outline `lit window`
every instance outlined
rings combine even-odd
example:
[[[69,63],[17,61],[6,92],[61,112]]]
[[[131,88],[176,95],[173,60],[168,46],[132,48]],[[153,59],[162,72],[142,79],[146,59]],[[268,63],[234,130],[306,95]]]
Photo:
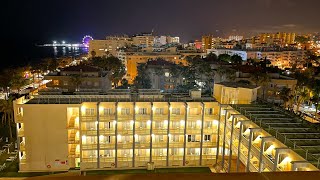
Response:
[[[205,108],[205,114],[208,115],[213,115],[214,111],[214,109],[212,108]]]
[[[88,116],[93,116],[94,114],[94,108],[87,108],[85,111],[85,115]]]
[[[111,115],[112,113],[112,109],[110,108],[104,108],[104,115]]]
[[[143,115],[147,114],[147,108],[139,108],[139,114],[145,114]]]
[[[204,141],[211,141],[211,135],[204,135]]]
[[[170,73],[169,72],[165,72],[165,77],[170,77]]]
[[[53,84],[55,85],[59,85],[59,80],[53,80]]]
[[[130,108],[121,108],[121,115],[129,115],[130,113]]]
[[[180,115],[180,108],[173,108],[172,110],[172,114],[175,115]]]
[[[195,135],[188,135],[188,142],[196,142],[196,140]]]
[[[155,113],[156,114],[164,114],[164,109],[162,108],[156,108]]]

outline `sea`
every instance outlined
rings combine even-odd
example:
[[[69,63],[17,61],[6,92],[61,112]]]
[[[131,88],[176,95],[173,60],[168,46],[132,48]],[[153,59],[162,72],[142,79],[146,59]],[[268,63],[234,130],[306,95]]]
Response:
[[[76,58],[82,55],[86,55],[88,52],[88,48],[72,47],[49,47],[36,44],[26,44],[22,46],[13,45],[15,46],[8,46],[4,47],[4,51],[0,68],[0,70],[2,70],[6,68],[11,68],[25,66],[30,64],[31,65],[35,63],[41,62],[44,59],[51,58],[58,59],[56,58],[67,57],[72,57]]]

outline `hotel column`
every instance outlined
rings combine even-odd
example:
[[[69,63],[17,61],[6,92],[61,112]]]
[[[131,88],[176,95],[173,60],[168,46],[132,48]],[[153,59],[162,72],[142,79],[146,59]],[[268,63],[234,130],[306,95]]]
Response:
[[[154,114],[153,109],[153,102],[151,102],[151,116],[150,123],[151,121],[150,126],[150,152],[149,150],[150,154],[149,156],[151,157],[149,158],[150,160],[148,161],[152,162],[152,147],[153,139],[152,135],[153,131],[152,132],[153,128],[153,124],[152,126],[153,122],[153,112]]]
[[[115,128],[114,126],[115,130],[115,168],[119,167],[118,166],[117,152],[118,148],[117,144],[118,140],[118,127],[117,129],[118,123],[118,102],[116,102],[115,105],[115,122],[114,124]]]
[[[186,101],[185,103],[185,119],[184,123],[185,121],[184,128],[184,149],[183,162],[183,166],[185,166],[186,156],[186,148],[187,134],[186,135],[187,131],[186,133],[187,123],[187,119],[188,115],[187,117],[188,111],[188,105]]]
[[[261,141],[260,151],[259,162],[259,167],[258,172],[261,173],[262,171],[263,166],[262,168],[263,160],[263,154],[265,146],[265,138],[263,137]]]
[[[277,167],[279,160],[279,152],[280,148],[276,148],[275,151],[275,159],[273,168],[273,172],[276,172],[277,171]]]
[[[204,132],[203,134],[204,129],[203,131],[204,125],[204,119],[205,109],[205,105],[202,101],[202,112],[201,127],[201,134],[200,149],[200,167],[202,164],[202,156],[203,152],[202,154],[203,150],[203,140]]]
[[[82,132],[81,128],[82,116],[82,105],[80,105],[79,110],[79,136],[80,150],[80,165],[81,167],[82,157]]]
[[[97,105],[97,121],[96,125],[97,131],[97,168],[100,168],[100,136],[99,127],[100,115],[99,108],[100,102],[98,102]]]
[[[240,160],[241,153],[240,149],[242,141],[242,137],[243,121],[239,121],[240,123],[239,136],[238,140],[239,139],[238,147],[238,151],[237,155],[238,153],[236,168],[236,172],[239,172]]]
[[[134,111],[133,116],[133,154],[132,159],[133,157],[132,162],[132,167],[135,167],[135,127],[136,121],[135,123],[136,119],[136,108],[135,110],[136,106],[136,102],[134,102],[133,105],[133,113]]]
[[[222,157],[222,166],[221,164],[222,168],[224,168],[224,164],[225,156],[224,158],[225,154],[225,149],[226,145],[225,140],[226,142],[225,138],[226,140],[226,128],[227,124],[226,126],[227,118],[227,112],[229,111],[226,110],[225,118],[224,123],[223,138],[223,142]]]
[[[220,126],[221,122],[220,124],[221,120],[221,118],[222,112],[221,114],[222,110],[222,105],[219,103],[218,103],[220,107],[219,114],[219,121],[217,131],[217,136],[218,134],[217,141],[217,146],[216,150],[217,148],[216,153],[216,164],[218,163],[219,149],[220,143],[219,145],[220,141]]]
[[[167,134],[167,162],[166,166],[169,166],[169,146],[170,136],[169,138],[170,132],[170,117],[171,113],[170,108],[171,104],[170,106],[170,102],[168,102],[168,119]]]
[[[251,150],[253,135],[253,129],[250,128],[249,142],[248,145],[248,152],[247,163],[246,172],[250,172],[250,161],[251,157],[250,159],[251,154]]]
[[[232,151],[233,142],[233,138],[234,124],[235,115],[233,115],[231,129],[231,133],[229,147],[229,163],[228,170],[229,174],[231,170],[232,157],[232,153],[233,149]]]

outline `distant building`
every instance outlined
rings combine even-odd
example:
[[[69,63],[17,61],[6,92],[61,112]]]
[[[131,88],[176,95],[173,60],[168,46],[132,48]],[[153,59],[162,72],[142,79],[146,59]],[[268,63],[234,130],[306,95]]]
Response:
[[[76,66],[72,66],[62,69],[61,72],[57,72],[51,73],[45,76],[44,79],[46,80],[50,80],[52,81],[48,83],[45,85],[49,88],[58,89],[56,88],[66,91],[73,92],[82,90],[89,90],[87,89],[96,90],[101,92],[105,92],[110,89],[111,89],[111,83],[106,73],[97,68],[85,65],[80,65]],[[75,82],[75,80],[77,81],[79,82]]]
[[[133,42],[133,46],[134,45],[141,47],[153,47],[155,42],[154,43],[154,39],[155,37],[151,34],[153,33],[141,33],[143,34],[138,34],[133,36],[132,38]]]
[[[131,46],[133,43],[132,39],[127,36],[123,36],[119,37],[115,36],[109,36],[104,40],[94,40],[90,41],[89,46],[89,51],[88,53],[89,57],[94,56],[92,55],[101,57],[104,56],[108,56],[112,55],[115,56],[117,55],[117,51],[121,48]]]
[[[239,41],[243,40],[243,36],[235,35],[231,36],[229,36],[228,39],[230,41]]]
[[[239,55],[242,59],[244,61],[248,60],[247,59],[247,53],[248,52],[239,50],[227,49],[207,49],[207,54],[212,53],[217,55],[218,56],[222,54],[227,54],[231,56],[235,55]]]
[[[295,38],[296,34],[294,33],[279,32],[277,33],[265,33],[259,34],[259,43],[262,44],[262,43],[273,44],[285,45],[294,44],[295,42]]]
[[[249,85],[241,83],[229,82],[222,82],[214,85],[214,97],[222,104],[250,104],[255,101],[257,100],[257,92],[260,87],[258,87],[254,85]]]
[[[213,39],[212,35],[204,35],[206,36],[202,36],[202,48],[205,52],[207,49],[212,49]]]

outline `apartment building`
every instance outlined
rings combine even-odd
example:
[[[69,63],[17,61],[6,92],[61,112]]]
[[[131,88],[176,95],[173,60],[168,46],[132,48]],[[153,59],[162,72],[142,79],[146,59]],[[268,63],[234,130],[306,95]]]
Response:
[[[65,95],[39,95],[29,99],[20,98],[14,102],[14,109],[19,145],[20,172],[35,171],[62,171],[72,168],[91,169],[145,168],[150,161],[157,167],[211,166],[216,163],[219,104],[214,99],[195,96],[166,95],[150,90],[140,91],[136,96],[125,90],[123,91],[112,91],[104,95],[79,95],[75,96]]]
[[[205,35],[207,36],[202,36],[202,48],[205,52],[207,49],[211,49],[213,45],[213,36],[211,35]]]
[[[313,154],[316,154],[317,151],[313,150],[310,154],[305,148],[311,149],[316,147],[316,142],[311,143],[309,142],[300,136],[304,136],[312,135],[311,129],[299,124],[293,119],[288,118],[281,112],[266,105],[252,104],[247,105],[221,105],[220,115],[219,140],[220,148],[222,145],[222,153],[219,155],[222,167],[226,167],[225,171],[232,173],[231,166],[236,166],[235,172],[239,172],[241,162],[245,165],[244,172],[258,172],[281,171],[318,171],[319,163]],[[232,161],[232,157],[236,157],[236,162]],[[217,152],[220,153],[219,149]]]
[[[131,46],[133,43],[132,39],[127,36],[109,36],[104,40],[94,40],[90,41],[89,46],[88,56],[90,57],[94,55],[95,56],[107,56],[111,55],[115,56],[117,55],[117,51],[121,48]]]
[[[127,75],[126,77],[129,83],[132,84],[134,80],[137,75],[138,71],[137,70],[137,65],[140,63],[146,63],[150,60],[154,60],[159,58],[162,59],[166,59],[164,60],[177,64],[183,63],[181,64],[185,65],[188,63],[187,62],[184,55],[179,53],[156,52],[150,53],[136,52],[130,53],[131,52],[127,53],[124,59],[126,60]]]
[[[155,42],[154,39],[156,38],[151,34],[153,33],[141,33],[143,34],[138,34],[132,37],[133,43],[135,45],[139,47],[153,47],[153,46]]]

